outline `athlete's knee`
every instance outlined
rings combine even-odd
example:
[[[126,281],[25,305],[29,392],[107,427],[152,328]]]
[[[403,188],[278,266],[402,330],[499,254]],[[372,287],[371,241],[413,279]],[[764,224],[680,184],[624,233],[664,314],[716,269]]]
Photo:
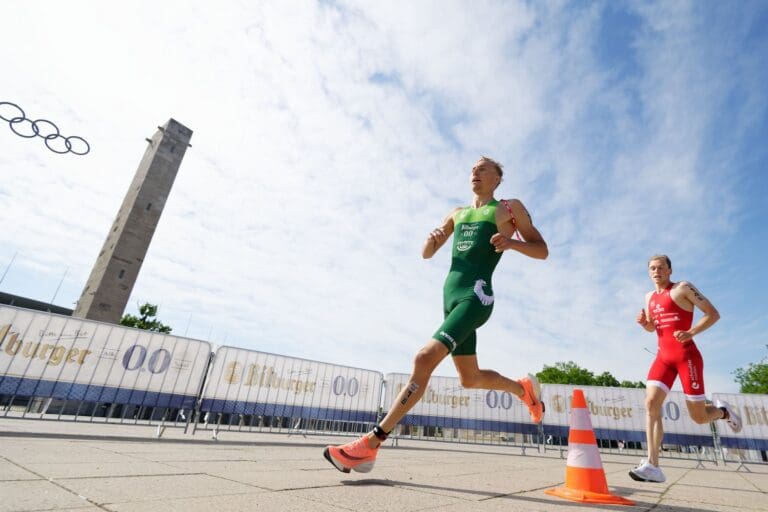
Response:
[[[444,355],[439,354],[434,350],[429,347],[425,347],[418,351],[414,358],[414,367],[417,372],[422,372],[426,371],[431,372],[439,363],[444,357]]]
[[[663,402],[663,397],[661,401],[657,398],[645,398],[645,406],[648,416],[655,418],[661,416],[661,410]]]
[[[424,368],[431,365],[433,359],[431,353],[424,348],[423,348],[417,352],[414,358],[414,367],[419,369]]]

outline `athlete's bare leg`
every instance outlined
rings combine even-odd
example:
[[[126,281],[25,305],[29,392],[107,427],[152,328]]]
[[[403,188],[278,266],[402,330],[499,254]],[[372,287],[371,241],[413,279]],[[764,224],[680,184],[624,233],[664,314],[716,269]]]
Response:
[[[646,433],[648,453],[648,462],[654,466],[658,467],[658,459],[663,437],[663,429],[661,409],[667,394],[663,389],[655,386],[648,386],[646,390],[646,399],[645,404],[647,413],[646,416]]]
[[[712,405],[706,405],[704,401],[692,401],[686,400],[686,402],[690,417],[695,422],[699,424],[709,423],[724,418],[724,411]]]
[[[414,368],[408,383],[400,392],[387,414],[379,424],[385,432],[390,432],[419,400],[425,391],[429,380],[434,370],[449,353],[447,346],[432,338],[416,355],[414,359]],[[372,448],[379,446],[382,442],[372,433],[368,434],[369,443]]]
[[[516,381],[503,376],[494,370],[479,369],[478,363],[476,355],[462,355],[453,357],[453,361],[458,373],[460,381],[462,387],[466,388],[489,389],[506,391],[522,398],[524,391],[523,387]]]

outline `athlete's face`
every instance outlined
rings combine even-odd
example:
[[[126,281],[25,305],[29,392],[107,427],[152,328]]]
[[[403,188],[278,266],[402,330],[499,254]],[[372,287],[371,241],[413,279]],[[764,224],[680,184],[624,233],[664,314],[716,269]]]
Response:
[[[484,160],[479,160],[473,167],[471,172],[470,179],[473,192],[478,193],[484,193],[493,192],[500,182],[501,178],[496,170],[495,166]]]
[[[672,271],[664,259],[654,259],[649,262],[648,271],[651,279],[656,285],[665,286],[668,284]]]

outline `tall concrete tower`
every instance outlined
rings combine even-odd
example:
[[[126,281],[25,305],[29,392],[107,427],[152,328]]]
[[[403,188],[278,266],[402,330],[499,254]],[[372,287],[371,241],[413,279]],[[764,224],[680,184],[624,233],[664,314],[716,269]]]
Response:
[[[164,126],[160,127],[151,139],[147,139],[149,145],[139,165],[133,180],[107,237],[72,316],[113,323],[120,321],[171,189],[193,131],[171,118]]]

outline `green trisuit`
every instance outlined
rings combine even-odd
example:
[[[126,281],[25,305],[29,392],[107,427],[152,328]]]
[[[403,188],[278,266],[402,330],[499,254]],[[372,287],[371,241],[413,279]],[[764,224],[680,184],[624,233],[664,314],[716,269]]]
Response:
[[[455,225],[451,266],[444,285],[444,322],[432,337],[445,344],[453,356],[476,354],[476,329],[485,323],[491,315],[494,299],[491,281],[492,274],[501,256],[490,242],[491,237],[498,231],[495,219],[498,201],[494,199],[486,205],[479,208],[467,207],[456,212],[453,217]]]

